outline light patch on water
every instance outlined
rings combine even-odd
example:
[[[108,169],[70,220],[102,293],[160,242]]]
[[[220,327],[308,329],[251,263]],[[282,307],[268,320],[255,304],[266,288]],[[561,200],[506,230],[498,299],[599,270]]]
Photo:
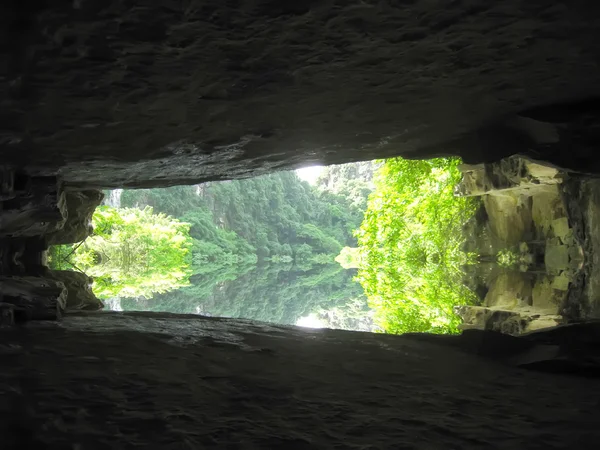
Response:
[[[296,325],[301,327],[308,328],[314,328],[318,329],[327,327],[327,323],[316,316],[316,315],[312,314],[311,315],[303,317],[297,320]]]

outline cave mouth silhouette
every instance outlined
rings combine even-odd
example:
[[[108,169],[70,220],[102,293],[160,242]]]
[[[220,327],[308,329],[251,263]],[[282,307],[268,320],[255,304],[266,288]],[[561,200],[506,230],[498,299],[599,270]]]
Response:
[[[530,158],[514,156],[492,163],[461,165],[462,181],[455,187],[456,195],[478,199],[478,211],[463,224],[463,251],[477,256],[478,264],[466,265],[460,289],[467,288],[474,300],[454,304],[454,312],[462,321],[458,328],[495,331],[518,336],[532,331],[595,319],[598,313],[593,255],[597,245],[594,235],[599,187],[593,177],[582,176]],[[237,298],[252,281],[261,278],[261,273],[246,264],[235,275],[226,269],[223,280],[202,275],[193,275],[191,286],[212,285],[214,289],[191,293],[181,282],[167,288],[161,274],[152,272],[149,278],[159,282],[154,289],[136,275],[118,292],[112,287],[125,283],[93,269],[110,265],[121,253],[110,256],[106,251],[116,245],[103,240],[104,250],[94,249],[90,242],[99,239],[93,231],[92,216],[101,203],[119,206],[124,190],[107,191],[105,198],[99,190],[72,190],[52,177],[31,177],[16,171],[5,183],[7,200],[3,202],[4,233],[3,244],[3,284],[13,295],[5,295],[6,322],[10,322],[11,303],[17,310],[12,314],[16,320],[59,318],[68,311],[106,309],[121,311],[123,300],[128,310],[144,310],[243,318],[285,324],[306,323],[311,316],[314,324],[332,316],[326,309],[305,312],[297,316],[270,314],[253,308],[246,313],[238,306],[225,307],[207,306],[199,302],[201,295],[215,299],[222,290],[228,299]],[[285,266],[286,272],[268,270],[275,289],[266,283],[259,292],[284,291],[283,287],[303,276],[328,272],[327,266],[317,265],[307,272],[295,272],[294,249],[288,257],[273,253],[277,262],[271,267]],[[184,198],[201,199],[214,184],[181,186],[160,191],[136,190],[127,195],[153,199],[142,205],[138,199],[133,205],[139,208],[158,206],[161,196],[171,195],[181,203]],[[241,192],[255,192],[259,178],[226,182]],[[72,243],[77,238],[76,244],[53,256],[59,263],[48,269],[48,248]],[[366,298],[359,290],[347,299],[361,299],[364,316],[373,317]],[[84,250],[88,266],[61,264]],[[349,321],[363,331],[382,330],[381,326]],[[274,304],[264,311],[291,310]],[[299,289],[297,296],[309,298],[312,292]],[[213,227],[224,227],[223,219],[213,219]],[[189,291],[188,305],[178,294]],[[178,212],[184,222],[189,206]],[[246,301],[252,303],[258,292],[252,292]],[[353,286],[351,279],[356,273],[349,273],[346,285]],[[168,203],[159,213],[172,213]],[[286,294],[287,300],[294,304],[296,295]],[[247,220],[236,218],[240,225],[247,227]],[[140,237],[133,233],[127,245]],[[272,212],[273,204],[260,210]],[[290,180],[302,185],[295,174]],[[241,203],[250,204],[257,202],[249,198]],[[176,290],[172,297],[161,294]],[[333,327],[349,328],[341,322]],[[212,204],[213,213],[219,208]],[[340,271],[332,256],[333,265]],[[341,289],[340,285],[328,293]]]
[[[62,320],[30,320],[13,327],[14,307],[0,301],[0,434],[3,448],[299,448],[515,448],[588,448],[599,439],[598,327],[596,322],[574,323],[518,336],[471,328],[458,336],[368,334],[333,330],[312,330],[248,321],[162,313],[81,311],[101,307],[85,293],[90,280],[72,272],[46,275],[42,250],[47,243],[80,242],[89,232],[89,217],[100,202],[99,189],[173,186],[242,178],[318,163],[331,164],[400,156],[411,158],[461,156],[466,164],[496,163],[514,154],[551,164],[566,173],[559,192],[567,214],[542,227],[551,242],[543,244],[544,260],[563,273],[537,287],[510,276],[499,277],[495,286],[482,283],[478,290],[508,308],[508,298],[558,298],[569,284],[561,315],[592,318],[597,298],[597,192],[600,84],[598,6],[590,2],[461,1],[437,3],[427,0],[405,2],[232,0],[76,1],[7,0],[0,3],[0,234],[1,270],[27,268],[34,276],[0,280],[3,299],[14,299],[19,291],[26,319],[56,319],[64,302],[72,311]],[[519,221],[493,220],[496,232],[508,238],[524,229],[529,202],[521,201]],[[505,259],[538,260],[541,244],[526,238],[527,250],[516,247]],[[490,212],[509,211],[519,199],[499,195],[490,202]],[[571,238],[583,249],[584,265],[575,278],[563,275],[580,256]],[[490,166],[491,187],[516,181],[497,176]],[[530,201],[533,223],[545,204]],[[472,235],[481,239],[473,222]]]

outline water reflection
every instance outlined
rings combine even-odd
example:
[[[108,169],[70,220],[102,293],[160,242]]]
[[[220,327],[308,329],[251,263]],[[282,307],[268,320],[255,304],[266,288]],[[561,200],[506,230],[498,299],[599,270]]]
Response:
[[[285,324],[311,324],[323,327],[367,331],[376,331],[372,314],[360,285],[352,279],[356,274],[356,270],[346,270],[336,263],[301,267],[291,264],[273,264],[229,266],[215,272],[191,277],[189,286],[161,294],[156,294],[151,298],[109,298],[104,302],[109,309],[128,311],[137,310],[200,314],[212,316],[241,318]]]
[[[40,317],[64,309],[98,308],[102,299],[108,309],[160,311],[241,318],[286,324],[374,331],[391,316],[400,326],[387,332],[435,331],[433,320],[426,329],[404,326],[413,319],[447,317],[452,323],[446,332],[459,328],[483,328],[517,334],[561,323],[588,319],[598,315],[600,181],[573,177],[528,161],[512,159],[496,165],[464,166],[459,194],[476,198],[468,215],[452,216],[449,224],[456,228],[452,249],[465,258],[445,259],[439,249],[448,246],[448,234],[436,234],[435,246],[425,246],[414,236],[440,215],[437,207],[431,207],[400,234],[396,233],[405,216],[390,216],[389,224],[373,213],[365,221],[386,224],[372,247],[356,241],[351,232],[359,226],[368,189],[351,190],[342,196],[328,192],[329,181],[317,191],[289,174],[254,180],[253,189],[242,188],[240,182],[156,192],[136,192],[126,208],[100,207],[93,216],[94,233],[78,244],[54,248],[46,255],[46,237],[9,237],[0,242],[4,292],[11,292],[9,300],[23,310],[28,299],[40,297],[40,283],[52,285]],[[120,206],[121,192],[107,196],[112,206]],[[155,214],[148,204],[156,204],[160,211],[170,211],[178,217]],[[81,229],[89,233],[89,219],[84,217]],[[370,299],[354,279],[356,271]],[[271,192],[276,188],[280,194],[274,199]],[[36,280],[20,279],[35,274]],[[372,278],[361,276],[368,269]],[[409,204],[422,205],[423,199]]]
[[[478,251],[480,264],[468,268],[464,281],[480,296],[477,305],[455,308],[464,321],[462,328],[492,329],[515,335],[568,322],[585,320],[594,314],[594,299],[590,292],[590,272],[596,266],[592,258],[586,257],[584,248],[589,248],[596,239],[590,228],[597,206],[590,192],[582,194],[583,190],[600,191],[598,181],[570,179],[561,183],[546,185],[522,185],[517,188],[490,192],[483,196],[483,206],[477,215],[466,225],[465,232],[472,237],[465,244],[466,251]]]

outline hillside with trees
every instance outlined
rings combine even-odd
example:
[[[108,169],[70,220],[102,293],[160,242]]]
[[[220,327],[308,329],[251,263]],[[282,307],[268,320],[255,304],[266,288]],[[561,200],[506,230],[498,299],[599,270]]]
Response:
[[[80,244],[55,246],[50,250],[49,261],[51,268],[81,270],[94,279],[93,291],[98,298],[104,299],[116,296],[133,297],[145,296],[150,297],[156,293],[166,292],[189,284],[192,258],[192,240],[189,235],[189,225],[165,214],[155,214],[151,207],[118,209],[107,206],[100,206],[94,213],[92,220],[94,234]]]
[[[328,178],[322,176],[314,186],[299,179],[295,172],[283,172],[250,179],[157,189],[122,191],[119,208],[103,206],[94,214],[94,228],[98,231],[70,256],[76,267],[95,277],[95,294],[112,303],[116,298],[121,309],[199,313],[225,317],[241,317],[293,325],[302,317],[312,314],[331,319],[337,327],[369,327],[370,319],[361,317],[369,311],[361,286],[353,280],[357,270],[344,270],[335,260],[342,248],[357,246],[354,230],[360,225],[369,192],[369,163],[365,163],[359,178],[343,178],[356,175],[334,166],[327,169]],[[140,272],[133,278],[130,266],[121,275],[115,267],[122,258],[104,257],[106,245],[100,237],[110,242],[105,232],[106,217],[112,217],[115,232],[135,210],[140,217],[149,215],[168,221],[183,234],[185,245],[185,262],[163,270],[185,276],[174,281],[170,289],[162,284],[152,291]],[[137,223],[137,237],[129,242],[122,242],[124,252],[136,242],[149,242],[157,237],[157,229],[151,230]],[[140,249],[138,264],[144,267],[148,259]],[[114,232],[113,241],[132,234]],[[157,242],[157,251],[169,255]],[[71,247],[61,250],[63,255],[73,251]],[[115,195],[107,195],[111,203]]]
[[[350,199],[355,191],[320,189],[300,180],[294,172],[282,172],[244,180],[213,182],[195,186],[182,186],[163,189],[137,190],[124,191],[121,201],[124,207],[151,207],[157,212],[165,213],[191,225],[190,234],[194,241],[194,259],[196,268],[208,262],[213,263],[251,259],[255,258],[260,261],[287,262],[294,261],[298,264],[332,262],[344,246],[357,246],[353,231],[361,224],[364,209],[361,202],[365,202],[368,191],[362,191],[362,201],[354,204]]]
[[[473,293],[463,285],[464,266],[475,257],[462,251],[465,240],[461,227],[475,213],[475,200],[454,197],[453,190],[460,177],[459,159],[407,160],[398,158],[382,161],[324,167],[313,185],[301,180],[295,172],[281,172],[245,180],[210,182],[201,185],[122,191],[120,208],[100,207],[94,215],[95,234],[80,246],[61,249],[62,254],[72,252],[73,266],[95,277],[94,293],[126,310],[140,309],[246,318],[292,325],[307,316],[331,326],[399,333],[420,332],[456,333],[459,321],[452,308],[475,301]]]

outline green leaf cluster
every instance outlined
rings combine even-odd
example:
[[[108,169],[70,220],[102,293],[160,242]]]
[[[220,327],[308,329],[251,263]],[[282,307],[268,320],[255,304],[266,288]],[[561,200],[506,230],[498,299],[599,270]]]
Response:
[[[84,271],[94,279],[93,291],[97,297],[104,299],[117,296],[128,297],[144,296],[148,298],[157,293],[166,292],[189,284],[191,261],[191,250],[193,242],[189,234],[190,224],[181,221],[162,213],[154,214],[151,207],[118,209],[107,206],[99,206],[91,219],[95,233],[78,246],[70,246],[72,253],[68,259],[72,267]],[[68,249],[55,249],[52,266],[58,269],[68,253]]]
[[[440,158],[422,161],[395,158],[386,161],[374,176],[375,190],[369,197],[364,219],[356,234],[359,246],[359,271],[357,279],[362,284],[370,306],[376,310],[376,322],[388,333],[422,332],[450,333],[458,331],[459,318],[453,313],[453,307],[473,300],[475,295],[462,284],[462,266],[468,262],[468,257],[460,249],[463,242],[462,226],[475,211],[476,201],[454,196],[454,187],[460,179],[459,159]]]

